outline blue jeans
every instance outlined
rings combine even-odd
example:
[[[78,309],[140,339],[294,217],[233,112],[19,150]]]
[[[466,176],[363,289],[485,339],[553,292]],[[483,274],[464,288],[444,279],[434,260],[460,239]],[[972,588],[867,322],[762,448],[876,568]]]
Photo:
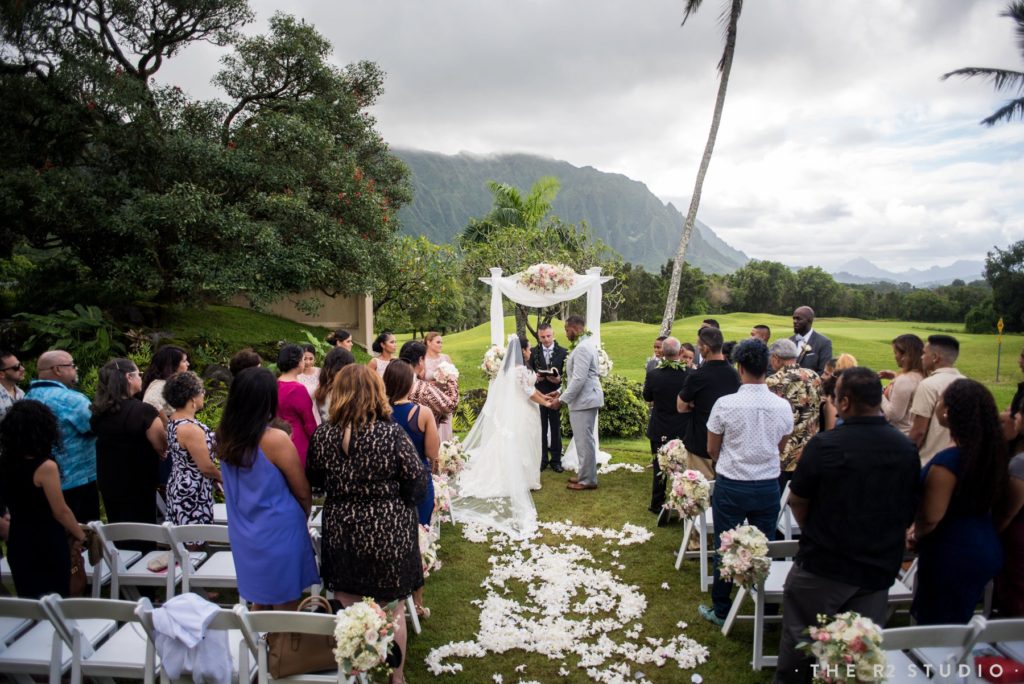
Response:
[[[746,481],[730,479],[719,474],[716,478],[712,505],[716,550],[720,545],[720,534],[747,522],[764,533],[770,542],[775,539],[779,510],[780,489],[777,479]],[[716,553],[714,559],[714,579],[711,593],[715,614],[722,619],[727,617],[731,604],[730,596],[733,583],[722,580],[719,573],[720,556]]]

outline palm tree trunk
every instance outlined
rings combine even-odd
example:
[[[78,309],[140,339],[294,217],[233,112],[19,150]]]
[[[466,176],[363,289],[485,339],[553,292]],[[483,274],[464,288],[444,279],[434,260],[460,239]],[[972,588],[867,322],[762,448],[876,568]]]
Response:
[[[687,248],[693,232],[697,212],[700,202],[703,183],[710,163],[721,119],[735,49],[738,20],[742,6],[742,0],[732,0],[725,40],[725,47],[720,65],[721,75],[712,121],[696,180],[678,249],[674,259],[664,315],[661,326],[661,335],[670,336],[676,311],[683,264]]]

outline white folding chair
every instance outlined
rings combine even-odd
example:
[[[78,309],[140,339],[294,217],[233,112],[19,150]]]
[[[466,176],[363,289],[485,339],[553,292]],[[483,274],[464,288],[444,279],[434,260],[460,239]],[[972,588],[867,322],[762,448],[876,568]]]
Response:
[[[71,634],[72,650],[71,684],[80,684],[83,676],[89,678],[110,678],[114,677],[142,680],[147,684],[153,684],[156,672],[155,646],[141,623],[142,611],[153,609],[148,598],[142,598],[137,602],[89,598],[61,599],[56,594],[43,598],[44,606],[54,624],[59,624]],[[86,620],[106,620],[124,624],[96,649],[89,648],[81,626]]]
[[[321,532],[323,519],[323,507],[315,506],[311,508],[308,525],[311,529],[315,529]]]
[[[211,544],[223,546],[222,550],[207,548],[206,558],[194,569],[191,563],[183,563],[184,572],[181,581],[183,593],[199,588],[237,589],[237,577],[233,555],[229,547],[228,525],[211,525],[191,525],[171,526],[169,530],[176,547],[184,549],[186,543],[195,544]]]
[[[72,664],[72,645],[76,638],[62,621],[53,619],[41,600],[2,597],[0,601],[0,616],[36,622],[0,653],[0,672],[17,682],[32,682],[32,675],[47,676],[50,684],[59,684],[64,673],[68,672]],[[116,624],[112,620],[98,619],[89,619],[77,622],[76,631],[83,652],[91,652],[96,645],[115,630]]]
[[[142,523],[119,523],[103,524],[96,522],[90,524],[101,539],[105,561],[110,569],[111,598],[119,598],[122,586],[131,599],[138,599],[136,586],[164,586],[168,599],[174,596],[176,586],[181,580],[183,573],[181,566],[184,562],[195,562],[206,557],[201,553],[188,553],[171,535],[171,524],[166,522],[161,525]],[[128,564],[118,552],[115,543],[120,541],[148,541],[168,548],[149,552],[133,563]],[[148,570],[150,561],[163,556],[167,562],[167,569],[159,572]]]
[[[966,625],[933,625],[886,629],[882,633],[882,647],[885,651],[887,664],[887,681],[896,684],[927,679],[935,675],[934,681],[956,680],[949,675],[954,674],[957,666],[965,661],[983,626],[985,619],[978,617]]]
[[[227,504],[225,503],[213,503],[213,524],[225,525],[228,523]]]
[[[780,512],[779,521],[776,528],[784,540],[792,540],[794,535],[800,535],[800,527],[796,520],[791,508],[788,503],[790,492],[790,484],[788,481],[783,489],[780,504]]]
[[[406,614],[412,625],[413,632],[418,635],[422,632],[421,624],[417,613],[415,604],[412,594],[406,600]]]
[[[713,580],[713,573],[709,571],[711,550],[709,540],[709,535],[713,535],[713,514],[710,507],[701,515],[684,520],[683,536],[675,562],[675,569],[679,570],[684,559],[698,557],[700,566],[699,575],[701,591],[707,591]],[[697,532],[699,545],[697,551],[688,550],[688,542],[695,528]],[[713,496],[715,481],[709,481],[711,495]]]

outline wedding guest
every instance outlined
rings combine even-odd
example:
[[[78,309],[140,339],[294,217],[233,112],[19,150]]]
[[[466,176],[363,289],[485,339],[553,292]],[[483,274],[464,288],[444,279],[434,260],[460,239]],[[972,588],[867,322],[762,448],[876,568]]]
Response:
[[[665,500],[666,479],[661,470],[656,453],[663,445],[674,439],[683,439],[692,414],[677,412],[677,398],[684,385],[689,370],[688,366],[679,360],[680,341],[673,337],[666,337],[662,345],[662,358],[657,367],[647,372],[643,388],[643,398],[652,405],[647,430],[652,455],[653,471],[652,493],[649,509],[652,513],[660,514]],[[666,516],[658,520],[660,525],[668,521]]]
[[[1009,465],[1009,486],[1005,504],[1002,508],[996,526],[1002,541],[1004,557],[1003,567],[996,579],[993,605],[1000,617],[1024,617],[1024,534],[1024,449],[1011,458]],[[1014,417],[1014,429],[1016,438],[1024,434],[1024,412],[1018,411]]]
[[[315,394],[318,385],[320,373],[320,368],[315,366],[316,360],[316,349],[311,343],[300,344],[303,354],[299,372],[296,379],[305,386],[311,397]],[[314,415],[319,425],[319,418],[314,411]]]
[[[430,408],[436,422],[442,420],[453,412],[457,406],[459,399],[457,379],[450,378],[444,386],[424,381],[424,360],[426,352],[426,347],[422,342],[410,341],[403,344],[400,354],[400,359],[412,367],[416,375],[413,387],[409,397],[414,403]]]
[[[54,447],[54,457],[59,468],[64,499],[77,520],[92,521],[100,519],[99,497],[96,481],[96,448],[91,426],[92,413],[89,398],[72,388],[78,381],[77,366],[69,353],[62,350],[44,352],[37,361],[38,379],[32,382],[25,398],[43,402],[57,418],[61,438]]]
[[[752,327],[750,334],[750,338],[758,338],[766,344],[769,342],[771,335],[770,326],[763,324],[757,324]]]
[[[1010,404],[1009,411],[1011,415],[1016,416],[1024,406],[1024,382],[1020,382]],[[1020,370],[1024,373],[1024,349],[1022,349],[1018,362]]]
[[[157,409],[158,414],[165,425],[173,409],[164,399],[163,392],[166,380],[176,373],[181,373],[189,370],[189,364],[187,354],[182,348],[171,345],[167,345],[160,348],[155,352],[149,366],[142,377],[142,400]]]
[[[428,476],[438,471],[438,453],[440,441],[433,415],[428,407],[416,405],[409,398],[416,376],[408,363],[393,363],[385,372],[384,381],[386,392],[392,411],[392,420],[403,428],[416,450]],[[430,528],[435,504],[435,493],[431,476],[424,494],[416,503],[419,524]],[[414,603],[418,616],[429,617],[429,611],[423,604],[422,587],[413,593]]]
[[[424,360],[424,380],[431,382],[436,382],[436,370],[441,363],[452,363],[451,358],[442,352],[443,339],[440,333],[432,331],[425,334],[424,341],[427,350]],[[440,441],[450,441],[453,436],[451,414],[439,419],[438,426]]]
[[[939,399],[935,412],[943,427],[948,430],[954,445],[937,452],[922,469],[923,492],[910,542],[916,545],[919,559],[916,590],[911,612],[919,624],[966,624],[970,619],[988,584],[998,572],[1003,562],[1001,547],[993,522],[993,512],[1003,505],[1008,479],[1006,445],[1002,435],[994,399],[984,385],[962,377],[949,384]]]
[[[821,400],[819,418],[819,432],[831,430],[835,428],[840,420],[836,406],[836,389],[839,375],[829,372],[827,377],[823,377],[821,384],[819,395]]]
[[[739,375],[722,353],[723,335],[717,327],[705,326],[698,335],[698,347],[705,362],[692,373],[687,374],[685,382],[677,398],[677,411],[692,413],[683,444],[688,452],[688,467],[699,471],[709,479],[715,478],[712,462],[708,452],[707,423],[714,405],[719,398],[736,392],[741,385]]]
[[[747,521],[766,535],[769,541],[774,539],[780,507],[779,496],[780,455],[784,450],[793,428],[792,410],[788,402],[772,393],[766,385],[769,355],[767,346],[758,339],[747,339],[737,345],[732,359],[737,363],[742,384],[734,394],[724,396],[716,401],[707,422],[707,451],[716,465],[716,483],[712,503],[716,548],[723,533]],[[719,626],[723,625],[730,608],[732,583],[722,580],[719,570],[720,557],[716,555],[712,596],[713,606],[699,605],[699,612],[702,617]]]
[[[354,339],[349,331],[344,329],[337,329],[327,337],[327,343],[335,347],[341,347],[351,352],[354,343]]]
[[[24,381],[26,371],[24,366],[12,351],[0,351],[0,421],[6,414],[15,402],[22,400],[26,394],[19,385]]]
[[[159,463],[167,447],[166,430],[155,407],[136,398],[140,393],[143,378],[131,359],[117,358],[110,361],[99,370],[96,394],[92,404],[92,431],[96,435],[97,479],[108,522],[135,522],[156,524],[155,494],[159,481]]]
[[[807,306],[801,306],[795,310],[792,316],[794,335],[788,338],[797,345],[798,351],[797,363],[801,367],[813,370],[822,376],[826,363],[832,358],[832,344],[831,340],[813,329],[815,314],[812,308]]]
[[[922,357],[924,346],[923,342],[918,336],[911,334],[903,334],[892,340],[893,353],[899,371],[897,375],[890,371],[879,372],[880,377],[892,380],[883,392],[882,409],[887,420],[904,434],[909,436],[913,421],[913,417],[910,410],[917,387],[924,378],[922,363]]]
[[[720,327],[718,321],[715,319],[708,318],[703,320],[698,330],[698,338],[696,346],[696,354],[694,363],[697,368],[704,364],[704,360],[700,348],[699,339],[700,331],[708,327],[719,329]]]
[[[202,380],[192,371],[174,374],[166,382],[164,388],[164,398],[173,409],[167,425],[167,451],[172,464],[171,475],[166,488],[169,521],[174,525],[197,524],[213,524],[213,481],[221,482],[221,473],[214,461],[216,451],[214,434],[206,425],[196,419],[196,414],[205,404],[205,391]]]
[[[796,362],[798,352],[795,344],[790,339],[779,339],[769,347],[770,363],[773,373],[765,380],[769,390],[787,401],[793,413],[793,431],[781,456],[780,488],[784,486],[791,478],[803,451],[809,440],[818,432],[821,400],[819,393],[820,379],[813,370],[800,368]]]
[[[645,373],[657,368],[663,357],[663,343],[667,336],[659,335],[655,340],[653,344],[653,355],[647,359],[645,365]]]
[[[353,354],[343,346],[338,346],[328,352],[320,371],[320,376],[318,386],[313,398],[321,423],[328,421],[330,406],[330,399],[333,388],[333,383],[337,374],[342,368],[356,362]]]
[[[922,367],[926,376],[919,384],[915,392],[910,410],[913,417],[909,437],[918,446],[922,467],[938,452],[950,446],[950,432],[940,421],[937,406],[944,391],[955,381],[964,377],[955,366],[959,351],[959,343],[953,336],[938,334],[929,336],[922,355]]]
[[[57,418],[45,404],[29,399],[14,404],[0,424],[0,486],[10,511],[10,526],[7,541],[7,555],[17,595],[22,598],[36,598],[55,593],[67,598],[70,592],[70,575],[71,571],[68,536],[74,537],[74,547],[80,554],[85,537],[74,514],[63,497],[58,465],[52,455],[59,449],[60,431]]]
[[[836,372],[851,368],[859,366],[857,360],[853,355],[847,353],[843,353],[838,357],[836,359],[834,365],[834,371]]]
[[[370,346],[375,355],[367,364],[370,369],[373,370],[382,378],[387,365],[393,360],[397,347],[395,336],[388,331],[381,332]]]
[[[370,368],[354,364],[341,369],[336,379],[330,421],[322,425],[313,436],[306,471],[312,486],[326,492],[323,520],[323,538],[321,574],[325,585],[345,607],[370,596],[382,605],[398,601],[394,618],[396,629],[395,639],[404,660],[392,673],[392,683],[404,682],[403,670],[407,638],[403,600],[423,585],[423,573],[418,544],[418,527],[415,503],[427,486],[428,475],[405,431],[393,421],[382,381]]]
[[[919,462],[914,443],[888,424],[880,412],[882,389],[878,376],[868,368],[858,367],[844,371],[838,380],[837,405],[845,423],[838,429],[814,435],[807,444],[792,479],[789,502],[801,530],[799,551],[786,580],[783,597],[783,621],[775,683],[802,682],[810,680],[810,657],[797,650],[799,642],[807,641],[806,628],[818,624],[817,616],[855,611],[883,626],[887,618],[888,591],[898,574],[903,559],[906,531],[914,519],[919,483]]]
[[[277,366],[280,373],[278,380],[278,401],[277,416],[292,425],[291,439],[296,448],[301,462],[305,464],[307,451],[310,438],[317,426],[313,401],[306,387],[298,380],[302,367],[304,351],[299,345],[287,344],[281,348],[278,357]]]
[[[242,371],[232,382],[217,435],[217,441],[229,521],[228,532],[237,575],[239,596],[253,604],[252,610],[295,610],[305,589],[320,581],[307,524],[312,502],[311,490],[296,450],[288,435],[268,425],[268,419],[277,413],[277,385],[273,374],[267,369],[251,368]]]
[[[244,348],[235,354],[229,361],[229,370],[233,378],[247,368],[262,367],[262,358],[256,351],[251,348]]]
[[[679,361],[685,365],[686,367],[691,369],[696,367],[695,363],[696,351],[693,345],[689,342],[685,342],[680,344],[680,352]]]
[[[531,349],[529,368],[537,374],[536,390],[546,395],[560,389],[568,351],[555,341],[553,327],[548,323],[543,323],[538,326],[537,331],[539,344]],[[565,472],[561,464],[562,452],[562,445],[560,411],[541,404],[540,409],[542,451],[541,452],[541,471],[548,468],[557,473]]]

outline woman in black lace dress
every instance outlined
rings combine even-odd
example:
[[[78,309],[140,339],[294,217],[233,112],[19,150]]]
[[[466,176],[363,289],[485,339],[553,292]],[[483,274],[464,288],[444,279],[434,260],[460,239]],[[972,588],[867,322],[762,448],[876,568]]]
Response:
[[[326,586],[346,607],[367,595],[382,604],[399,601],[395,616],[396,640],[404,659],[406,638],[403,600],[423,585],[415,503],[427,487],[427,476],[416,451],[403,429],[392,421],[383,383],[376,373],[363,365],[349,365],[341,370],[335,380],[330,419],[315,431],[310,444],[305,472],[312,486],[326,491],[323,531],[321,575]],[[391,682],[404,682],[401,665],[394,672]]]

